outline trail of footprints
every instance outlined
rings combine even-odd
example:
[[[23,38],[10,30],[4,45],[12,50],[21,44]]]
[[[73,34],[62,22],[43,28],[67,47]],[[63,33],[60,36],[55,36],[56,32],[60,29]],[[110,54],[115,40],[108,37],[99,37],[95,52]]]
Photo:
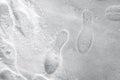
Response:
[[[90,10],[86,9],[84,10],[83,11],[83,15],[82,13],[83,21],[83,27],[81,31],[79,32],[78,37],[76,42],[77,48],[80,53],[87,53],[90,49],[92,46],[94,38],[94,32],[92,28],[91,27],[92,22],[93,14]],[[111,21],[118,22],[120,21],[120,5],[111,5],[107,7],[106,8],[104,12],[106,14],[104,14],[107,19]]]
[[[78,51],[81,53],[87,53],[90,49],[92,46],[94,38],[94,32],[91,25],[92,23],[93,14],[92,11],[88,10],[90,9],[87,9],[83,10],[82,16],[83,20],[83,24],[82,31],[81,29],[78,35],[76,43]],[[106,18],[107,19],[114,22],[120,22],[120,5],[111,5],[107,7],[106,8],[104,12],[106,14],[104,14]]]
[[[82,13],[83,21],[83,27],[81,31],[79,32],[78,37],[76,42],[77,48],[80,53],[87,53],[90,49],[92,46],[94,38],[94,32],[92,28],[91,27],[92,22],[93,14],[90,10],[86,9],[84,10],[83,11],[83,15]],[[108,20],[116,22],[119,22],[120,20],[120,5],[111,5],[107,7],[106,6],[105,12],[105,16]]]
[[[23,76],[19,72],[17,69],[16,62],[17,58],[16,60],[16,54],[17,54],[14,47],[11,42],[7,42],[5,39],[1,38],[0,39],[0,60],[5,64],[9,67],[8,68],[2,69],[0,72],[0,80],[27,80],[27,78]],[[63,48],[69,39],[69,31],[68,31],[64,29],[59,32],[58,33],[55,44],[54,45],[52,50],[46,54],[45,58],[44,67],[46,74],[49,75],[54,74],[59,67],[62,63],[63,59],[62,56],[62,52],[61,52]],[[93,14],[90,10],[86,9],[84,10],[83,11],[82,17],[83,19],[83,24],[82,31],[81,29],[77,37],[76,44],[77,49],[79,52],[80,53],[87,53],[90,49],[92,46],[94,38],[94,33],[91,27],[92,22]],[[115,21],[120,21],[120,5],[114,5],[107,7],[105,11],[105,16],[108,20]],[[31,80],[47,80],[49,79],[44,76],[45,75],[36,74],[38,75],[33,75],[33,79],[32,77]],[[2,7],[0,7],[0,12],[2,9]],[[0,32],[0,35],[4,34]],[[4,33],[5,34],[6,34],[5,30]],[[7,12],[3,13],[6,14],[6,13]],[[18,73],[15,72],[17,71]],[[4,12],[3,10],[2,12]]]
[[[0,75],[0,79],[3,80],[23,80],[25,79],[26,80],[25,78],[23,79],[20,78],[21,79],[19,79],[15,77],[18,72],[19,74],[19,71],[17,69],[16,63],[15,63],[17,59],[15,58],[17,57],[16,54],[17,54],[14,48],[14,46],[12,46],[12,42],[8,42],[8,45],[4,38],[1,38],[1,43],[0,47],[1,45],[0,49],[1,53],[0,54],[1,61],[5,64],[6,64],[9,69],[8,71],[8,69],[4,70],[1,71]],[[52,53],[53,52],[52,54],[51,51],[49,55],[49,52],[46,56],[44,66],[45,66],[45,70],[47,74],[51,74],[55,73],[55,72],[61,63],[62,59],[61,50],[63,47],[65,43],[68,39],[67,40],[69,33],[68,35],[68,31],[66,30],[62,30],[64,31],[59,32],[58,36],[56,40],[56,42],[54,46]],[[43,78],[43,75],[42,77],[38,76],[36,77],[34,77],[33,80],[39,80],[44,79],[45,77]],[[13,74],[13,72],[16,72],[16,74]]]

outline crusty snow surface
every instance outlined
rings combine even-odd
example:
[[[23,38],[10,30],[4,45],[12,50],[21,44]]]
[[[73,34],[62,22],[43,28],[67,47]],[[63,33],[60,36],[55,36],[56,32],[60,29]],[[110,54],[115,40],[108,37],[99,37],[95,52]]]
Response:
[[[0,3],[0,80],[120,80],[120,0],[1,0]]]

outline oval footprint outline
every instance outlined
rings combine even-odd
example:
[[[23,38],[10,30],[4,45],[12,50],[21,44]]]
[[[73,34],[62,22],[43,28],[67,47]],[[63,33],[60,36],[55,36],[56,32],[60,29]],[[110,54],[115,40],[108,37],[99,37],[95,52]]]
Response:
[[[83,53],[87,53],[90,49],[92,46],[93,41],[94,37],[94,33],[91,31],[93,30],[85,29],[79,33],[77,39],[77,48],[79,52],[83,54]]]

